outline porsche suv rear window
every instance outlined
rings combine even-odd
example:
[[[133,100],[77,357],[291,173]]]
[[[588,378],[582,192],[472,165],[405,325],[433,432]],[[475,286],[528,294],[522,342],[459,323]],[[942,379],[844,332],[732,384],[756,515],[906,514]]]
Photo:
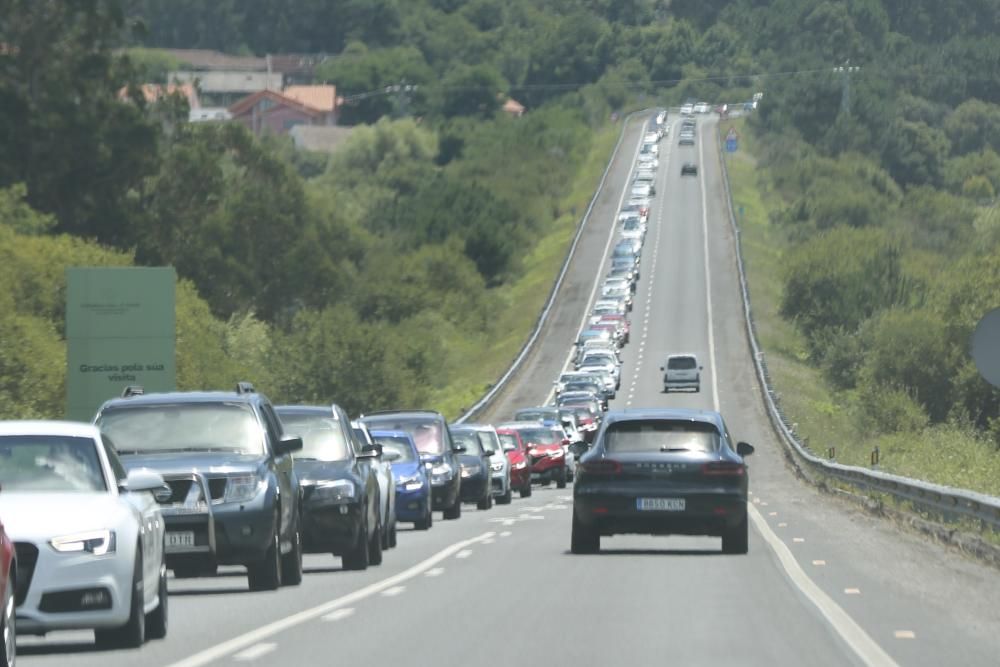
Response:
[[[716,452],[720,446],[720,436],[714,425],[702,422],[663,420],[630,420],[610,424],[604,435],[605,449],[609,452]]]

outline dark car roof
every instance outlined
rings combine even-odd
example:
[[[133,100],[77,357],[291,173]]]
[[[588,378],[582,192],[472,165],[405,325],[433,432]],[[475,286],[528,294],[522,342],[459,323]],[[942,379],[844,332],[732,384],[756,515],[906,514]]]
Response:
[[[714,425],[720,432],[724,432],[725,428],[721,414],[715,411],[677,408],[635,408],[607,412],[604,417],[604,427],[610,426],[611,424],[630,421],[647,420],[689,421]]]
[[[444,419],[440,413],[432,410],[407,409],[405,410],[391,410],[371,412],[363,414],[360,419],[364,421],[373,421],[388,420],[394,418],[431,418]]]
[[[257,403],[267,399],[262,395],[255,392],[249,393],[240,393],[228,391],[193,391],[191,392],[172,392],[154,393],[114,398],[107,401],[101,406],[100,412],[109,407],[156,405],[184,403],[213,403],[224,402]]]
[[[323,406],[311,405],[281,405],[275,407],[276,412],[287,414],[312,414],[337,417],[336,412],[332,405]]]

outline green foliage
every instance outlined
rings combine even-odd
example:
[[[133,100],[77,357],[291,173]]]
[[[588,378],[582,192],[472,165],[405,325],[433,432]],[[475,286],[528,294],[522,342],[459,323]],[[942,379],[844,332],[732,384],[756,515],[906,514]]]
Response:
[[[928,418],[920,404],[906,390],[883,385],[865,385],[858,397],[858,405],[862,426],[871,432],[888,434],[903,433],[911,434],[920,431],[928,425]]]

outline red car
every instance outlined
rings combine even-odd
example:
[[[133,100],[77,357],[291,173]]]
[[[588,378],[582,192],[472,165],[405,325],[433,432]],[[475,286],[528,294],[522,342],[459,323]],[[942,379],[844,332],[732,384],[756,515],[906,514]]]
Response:
[[[532,493],[531,484],[531,468],[527,450],[517,430],[508,428],[498,427],[496,430],[504,451],[510,464],[511,488],[518,490],[521,498],[530,497]]]
[[[597,323],[598,324],[614,323],[618,326],[623,342],[628,343],[630,338],[630,323],[627,317],[622,314],[606,314],[601,316]]]
[[[3,641],[3,651],[0,655],[0,666],[7,667],[14,665],[16,655],[15,636],[15,553],[14,546],[5,531],[2,523],[0,523],[0,600],[3,606],[0,615],[0,631]]]
[[[578,428],[585,442],[589,443],[593,442],[599,427],[599,413],[593,410],[600,410],[599,406],[595,407],[583,404],[565,404],[561,408],[574,414],[577,420]]]
[[[561,427],[549,427],[536,422],[516,422],[503,426],[507,429],[515,429],[526,447],[531,467],[531,481],[540,481],[544,486],[554,481],[558,488],[565,488],[568,480],[568,471],[564,446],[569,444]]]

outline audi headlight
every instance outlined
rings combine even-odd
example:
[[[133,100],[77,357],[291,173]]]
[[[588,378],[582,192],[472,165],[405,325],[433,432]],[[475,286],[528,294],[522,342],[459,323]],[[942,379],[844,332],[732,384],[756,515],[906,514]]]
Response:
[[[346,501],[353,500],[355,496],[356,490],[355,484],[351,481],[346,479],[339,479],[320,482],[315,486],[312,497],[318,500],[333,501]]]
[[[499,462],[491,464],[491,467],[492,471],[496,472],[500,472],[504,469],[503,463]]]
[[[102,556],[116,551],[116,536],[114,531],[105,529],[75,534],[54,538],[49,542],[53,549],[61,553],[80,552],[88,552],[96,556]]]
[[[471,465],[467,466],[463,465],[461,468],[461,477],[469,477],[480,473],[482,469],[480,465]]]
[[[410,477],[402,477],[397,480],[397,487],[405,490],[406,491],[415,491],[421,489],[423,486],[423,480],[418,476],[412,476]]]
[[[524,461],[520,461],[514,464],[514,468],[518,470],[521,470],[527,467],[527,463]]]
[[[256,497],[261,490],[265,487],[266,482],[255,475],[236,475],[228,478],[224,500],[228,503],[245,502],[251,500]]]

